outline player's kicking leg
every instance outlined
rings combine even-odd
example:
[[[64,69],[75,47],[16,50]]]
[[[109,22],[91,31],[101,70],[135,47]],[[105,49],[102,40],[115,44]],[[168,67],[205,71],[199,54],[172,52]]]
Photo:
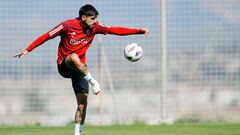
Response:
[[[74,53],[66,57],[65,62],[66,66],[71,69],[73,69],[82,74],[84,79],[86,79],[89,83],[93,92],[93,93],[97,95],[101,90],[99,83],[94,79],[93,78],[87,68],[86,65],[83,64],[80,60],[77,54]]]
[[[87,94],[85,93],[76,93],[77,105],[78,103],[77,110],[75,116],[75,124],[74,135],[80,135],[82,130],[83,130],[83,127],[86,115],[87,103]]]

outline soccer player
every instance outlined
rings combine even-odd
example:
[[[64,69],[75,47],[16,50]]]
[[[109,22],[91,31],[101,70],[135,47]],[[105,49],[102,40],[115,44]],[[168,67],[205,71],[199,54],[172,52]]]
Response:
[[[114,27],[110,27],[102,25],[96,20],[98,15],[98,11],[90,4],[86,4],[80,8],[79,13],[79,17],[73,19],[67,20],[61,23],[49,31],[39,37],[33,42],[24,50],[14,55],[14,56],[19,58],[24,56],[30,52],[35,48],[41,45],[48,40],[60,35],[61,39],[58,48],[58,56],[57,60],[58,70],[59,74],[65,78],[70,78],[72,82],[73,89],[76,96],[77,104],[77,110],[75,116],[75,126],[74,135],[80,135],[85,119],[86,113],[87,103],[87,99],[89,91],[89,86],[92,91],[95,95],[100,94],[101,88],[98,82],[93,78],[86,65],[86,51],[90,46],[96,34],[108,34],[121,35],[144,34],[148,36],[149,32],[148,28],[134,29],[136,28]]]

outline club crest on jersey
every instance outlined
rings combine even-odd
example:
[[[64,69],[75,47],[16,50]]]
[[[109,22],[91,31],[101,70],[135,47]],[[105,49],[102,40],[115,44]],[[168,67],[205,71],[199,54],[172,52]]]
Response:
[[[86,33],[88,36],[91,34],[91,30],[89,29],[88,30],[87,28]]]
[[[71,34],[71,38],[74,38],[76,36],[76,32],[72,32]]]

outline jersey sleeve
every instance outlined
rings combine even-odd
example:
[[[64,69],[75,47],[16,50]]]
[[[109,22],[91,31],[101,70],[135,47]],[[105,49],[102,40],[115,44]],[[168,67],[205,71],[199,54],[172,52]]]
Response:
[[[145,34],[143,33],[145,32],[140,29],[131,28],[121,27],[115,27],[107,26],[103,25],[98,22],[97,21],[96,28],[96,34],[105,34],[103,35],[110,34],[123,36],[126,35],[141,34]]]
[[[50,39],[52,39],[61,34],[64,30],[64,24],[62,23],[58,25],[49,31],[40,36],[28,46],[25,50],[27,50],[29,52],[41,45],[45,42],[49,40]]]
[[[145,32],[140,29],[129,28],[123,27],[110,27],[108,33],[109,34],[111,34],[123,36],[127,35],[140,34],[145,34],[143,33]]]

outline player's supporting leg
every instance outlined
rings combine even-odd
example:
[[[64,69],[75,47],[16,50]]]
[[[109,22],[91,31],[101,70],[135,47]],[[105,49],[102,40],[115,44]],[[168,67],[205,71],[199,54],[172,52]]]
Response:
[[[94,79],[93,78],[88,70],[88,69],[80,60],[77,54],[74,53],[66,57],[65,62],[66,66],[69,68],[76,70],[76,71],[81,73],[82,75],[83,73],[83,78],[87,80],[91,86],[92,90],[94,94],[98,94],[101,90],[99,83]]]
[[[83,128],[83,127],[85,120],[86,115],[87,103],[87,94],[85,93],[76,93],[77,105],[78,103],[77,108],[77,110],[75,116],[75,124],[74,135],[80,135]]]

